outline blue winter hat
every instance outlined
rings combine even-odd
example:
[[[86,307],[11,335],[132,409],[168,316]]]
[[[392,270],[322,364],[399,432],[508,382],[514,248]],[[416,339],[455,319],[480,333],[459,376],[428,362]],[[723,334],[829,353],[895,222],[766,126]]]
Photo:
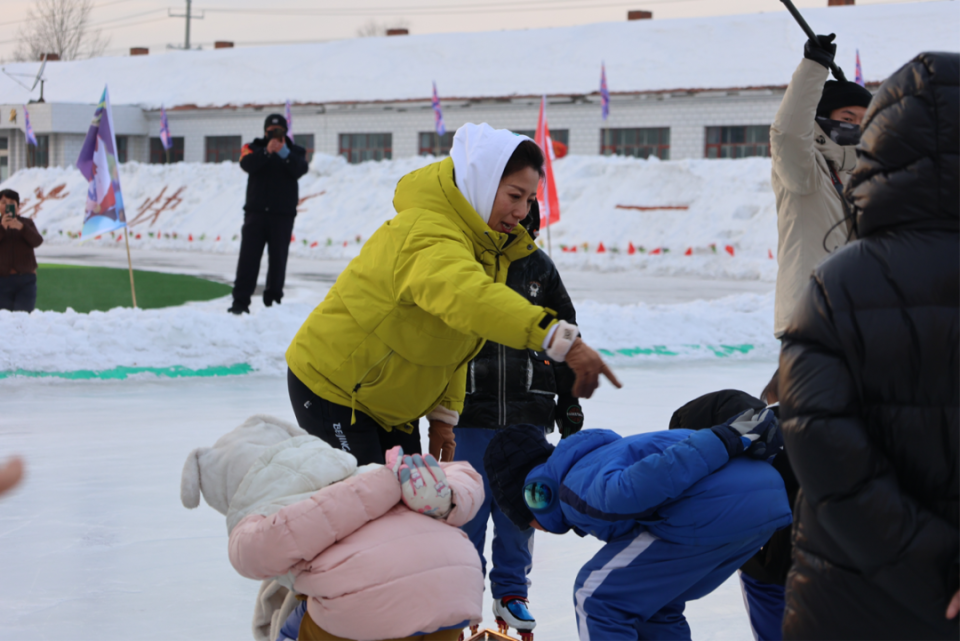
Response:
[[[484,466],[490,485],[494,500],[507,517],[522,530],[528,529],[534,516],[524,501],[524,487],[527,475],[537,466],[547,461],[556,448],[546,440],[543,427],[531,425],[516,425],[497,432],[488,444],[484,457]]]

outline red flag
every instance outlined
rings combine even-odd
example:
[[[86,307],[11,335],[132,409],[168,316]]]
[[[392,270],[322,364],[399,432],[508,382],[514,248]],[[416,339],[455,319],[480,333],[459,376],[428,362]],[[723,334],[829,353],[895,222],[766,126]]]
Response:
[[[545,112],[545,96],[542,96],[537,128],[535,135],[535,142],[539,145],[545,156],[544,166],[545,178],[539,182],[537,197],[539,202],[541,220],[541,225],[545,227],[560,221],[560,208],[554,178],[552,166],[552,144]]]
[[[693,254],[692,247],[686,250],[684,254],[686,256],[692,256]]]
[[[629,242],[628,245],[627,254],[632,255],[636,253],[636,249],[632,242]]]
[[[598,246],[597,253],[605,253],[606,251],[606,249],[602,242],[602,240]]]

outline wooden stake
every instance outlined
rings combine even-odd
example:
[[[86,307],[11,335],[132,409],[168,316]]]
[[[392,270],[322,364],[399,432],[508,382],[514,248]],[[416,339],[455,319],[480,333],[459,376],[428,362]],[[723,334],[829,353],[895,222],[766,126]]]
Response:
[[[133,308],[137,308],[137,304],[136,297],[133,271],[129,245],[129,226],[124,227],[124,236],[128,261]]]

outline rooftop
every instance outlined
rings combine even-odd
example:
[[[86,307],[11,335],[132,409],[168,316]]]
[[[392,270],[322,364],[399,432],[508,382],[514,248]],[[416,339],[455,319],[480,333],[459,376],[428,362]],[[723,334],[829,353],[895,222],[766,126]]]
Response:
[[[332,42],[194,51],[49,63],[44,74],[46,102],[94,104],[108,83],[113,105],[136,105],[148,109],[187,107],[221,107],[282,104],[287,99],[296,104],[411,101],[429,99],[433,80],[442,99],[490,99],[543,95],[585,96],[598,92],[601,60],[605,63],[610,92],[615,93],[671,92],[785,87],[802,54],[805,35],[785,10],[767,13],[716,17],[629,21],[547,29],[357,38]],[[853,80],[856,53],[859,49],[865,81],[878,83],[922,50],[959,51],[960,2],[945,1],[804,9],[805,20],[819,33],[838,33],[837,62]],[[0,102],[15,104],[38,98],[39,88],[32,93],[0,74]],[[35,75],[39,63],[5,64],[7,72]]]

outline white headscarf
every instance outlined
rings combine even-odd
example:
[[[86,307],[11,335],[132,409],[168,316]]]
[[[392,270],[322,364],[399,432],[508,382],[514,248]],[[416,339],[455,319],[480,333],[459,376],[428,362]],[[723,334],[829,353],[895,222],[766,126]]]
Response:
[[[507,163],[519,144],[530,138],[505,130],[497,130],[485,123],[477,124],[467,123],[458,129],[455,135],[450,155],[453,160],[457,187],[485,222],[488,223],[502,175]]]

